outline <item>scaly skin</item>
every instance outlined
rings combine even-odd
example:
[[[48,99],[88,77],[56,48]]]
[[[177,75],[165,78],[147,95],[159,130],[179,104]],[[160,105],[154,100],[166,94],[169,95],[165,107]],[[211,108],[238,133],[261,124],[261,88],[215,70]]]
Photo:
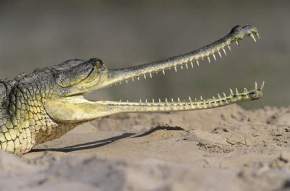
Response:
[[[177,99],[150,101],[128,102],[100,101],[92,102],[85,99],[82,95],[89,92],[130,80],[137,80],[141,77],[145,78],[150,77],[154,74],[161,72],[165,74],[166,70],[174,69],[176,72],[178,67],[187,67],[197,65],[205,58],[210,62],[211,58],[216,59],[216,55],[222,57],[222,53],[226,54],[225,47],[230,48],[231,43],[237,43],[245,37],[250,36],[256,41],[255,37],[260,37],[255,27],[247,25],[243,27],[238,26],[234,28],[224,37],[200,49],[178,56],[173,57],[162,61],[120,69],[111,70],[106,68],[100,59],[95,58],[87,60],[69,60],[61,64],[34,71],[29,74],[23,74],[18,76],[13,80],[0,81],[0,148],[5,151],[18,154],[22,154],[30,151],[35,145],[58,138],[73,128],[80,123],[101,117],[124,112],[161,112],[206,109],[223,106],[243,101],[255,100],[261,98],[263,85],[259,88],[256,83],[254,90],[243,89],[242,91],[235,90],[231,90],[229,95],[224,94],[216,98],[204,99],[193,99],[190,97],[186,100]]]

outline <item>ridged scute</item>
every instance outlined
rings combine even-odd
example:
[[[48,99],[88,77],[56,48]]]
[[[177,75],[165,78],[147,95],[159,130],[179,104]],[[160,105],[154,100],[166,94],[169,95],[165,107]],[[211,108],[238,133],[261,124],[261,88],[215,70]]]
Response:
[[[5,123],[6,123],[7,119],[7,109],[6,111],[7,103],[7,98],[8,90],[6,82],[2,81],[0,81],[0,130]]]
[[[6,97],[6,87],[5,83],[0,81],[0,108],[1,108],[0,112],[1,112],[3,108],[3,105],[2,105]],[[0,113],[0,117],[1,117],[1,113]]]

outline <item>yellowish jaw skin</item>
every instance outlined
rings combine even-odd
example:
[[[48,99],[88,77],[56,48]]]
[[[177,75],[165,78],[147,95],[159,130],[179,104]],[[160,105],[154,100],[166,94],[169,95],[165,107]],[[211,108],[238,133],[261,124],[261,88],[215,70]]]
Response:
[[[47,111],[51,117],[59,121],[64,122],[79,122],[92,120],[97,118],[106,116],[118,113],[139,112],[166,112],[195,110],[208,109],[227,105],[239,102],[255,100],[261,98],[263,94],[262,90],[264,86],[264,82],[259,88],[256,83],[255,89],[248,91],[250,90],[244,89],[241,93],[237,88],[235,91],[231,90],[229,95],[223,93],[222,96],[219,94],[215,97],[209,99],[205,99],[201,98],[199,100],[195,99],[194,100],[190,97],[186,100],[180,100],[180,97],[176,100],[172,99],[169,100],[166,98],[163,100],[160,99],[156,101],[154,100],[142,102],[143,101],[135,102],[125,102],[103,101],[99,101],[93,102],[87,100],[81,96],[69,98],[65,98],[57,100],[47,102]]]

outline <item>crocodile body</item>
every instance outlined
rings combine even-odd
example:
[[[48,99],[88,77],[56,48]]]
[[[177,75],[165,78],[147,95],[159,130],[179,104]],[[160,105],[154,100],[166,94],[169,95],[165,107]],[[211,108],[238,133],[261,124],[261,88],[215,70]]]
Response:
[[[30,151],[35,145],[58,138],[79,124],[88,121],[101,117],[124,112],[158,112],[179,111],[214,108],[242,101],[249,101],[261,98],[263,85],[260,87],[256,84],[253,90],[245,89],[232,91],[228,94],[224,94],[208,99],[194,99],[190,97],[186,99],[168,100],[168,98],[149,101],[142,101],[134,102],[96,101],[94,102],[86,100],[82,95],[86,93],[119,83],[137,80],[150,77],[154,74],[159,73],[165,74],[166,70],[174,69],[176,72],[179,67],[184,68],[199,66],[200,62],[205,59],[211,62],[211,59],[217,60],[217,56],[222,57],[233,43],[237,43],[245,37],[249,36],[255,40],[259,35],[257,29],[252,26],[248,25],[243,27],[238,26],[233,28],[229,33],[222,38],[206,46],[188,53],[157,62],[119,69],[107,69],[101,60],[96,58],[85,60],[76,59],[65,61],[64,63],[37,70],[29,74],[23,74],[19,75],[13,80],[0,81],[0,148],[5,151],[18,154],[22,154]]]

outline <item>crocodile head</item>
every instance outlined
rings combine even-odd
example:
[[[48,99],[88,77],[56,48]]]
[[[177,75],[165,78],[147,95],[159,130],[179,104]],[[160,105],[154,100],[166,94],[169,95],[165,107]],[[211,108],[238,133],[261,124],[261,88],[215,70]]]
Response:
[[[209,62],[227,54],[226,49],[231,50],[231,46],[237,44],[246,37],[250,37],[255,41],[260,36],[255,26],[248,25],[243,27],[239,26],[234,27],[229,33],[220,39],[212,43],[201,48],[188,53],[152,63],[118,69],[107,69],[102,60],[95,58],[90,59],[86,61],[82,60],[70,60],[62,64],[50,67],[54,74],[55,84],[57,92],[51,99],[47,99],[45,103],[45,109],[48,115],[55,121],[63,123],[71,123],[85,121],[117,113],[128,112],[162,112],[188,110],[205,109],[222,106],[242,101],[247,101],[259,99],[263,95],[262,91],[264,84],[258,86],[255,82],[255,87],[251,90],[244,88],[241,90],[235,89],[234,91],[230,89],[230,94],[219,94],[215,97],[204,99],[202,98],[198,99],[189,97],[186,99],[160,99],[156,100],[131,102],[131,101],[120,102],[112,101],[89,101],[83,97],[83,94],[106,87],[126,82],[138,80],[141,78],[147,79],[159,73],[163,74],[172,69],[176,71],[180,68],[198,67],[205,60]]]

